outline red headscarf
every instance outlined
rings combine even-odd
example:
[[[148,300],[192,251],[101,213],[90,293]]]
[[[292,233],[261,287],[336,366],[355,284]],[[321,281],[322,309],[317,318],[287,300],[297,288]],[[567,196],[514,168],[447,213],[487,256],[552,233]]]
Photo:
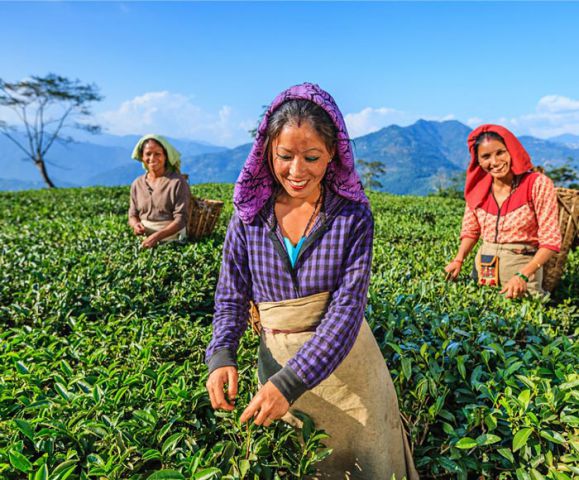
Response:
[[[501,136],[504,140],[507,149],[511,157],[511,170],[515,175],[519,175],[530,170],[533,166],[529,155],[515,135],[507,129],[498,125],[486,124],[480,126],[471,132],[468,138],[467,142],[471,157],[471,161],[467,170],[465,186],[465,199],[470,208],[474,209],[479,206],[490,190],[492,182],[492,177],[480,167],[475,151],[475,142],[480,135],[487,132],[492,132]]]

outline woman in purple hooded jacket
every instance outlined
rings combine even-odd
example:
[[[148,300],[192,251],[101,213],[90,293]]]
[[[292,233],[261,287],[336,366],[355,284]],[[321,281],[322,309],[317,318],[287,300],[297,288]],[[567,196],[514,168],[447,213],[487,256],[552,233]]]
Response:
[[[207,350],[207,361],[210,373],[207,385],[213,408],[233,410],[238,381],[236,354],[240,338],[246,328],[250,301],[256,304],[261,327],[258,372],[261,387],[241,416],[241,420],[268,426],[275,420],[282,419],[299,427],[299,422],[292,412],[297,410],[307,414],[331,436],[326,443],[334,452],[320,466],[321,478],[390,479],[394,473],[397,479],[417,477],[401,423],[395,390],[380,350],[364,317],[372,258],[373,221],[368,201],[354,167],[354,159],[342,115],[331,96],[316,85],[306,83],[283,91],[271,104],[259,126],[255,142],[236,184],[234,195],[235,212],[231,220],[224,243],[222,267],[216,293],[213,338]]]

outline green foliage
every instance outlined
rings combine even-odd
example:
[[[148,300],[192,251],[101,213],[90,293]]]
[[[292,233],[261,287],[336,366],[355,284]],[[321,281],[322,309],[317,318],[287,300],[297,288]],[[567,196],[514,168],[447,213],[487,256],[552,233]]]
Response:
[[[259,126],[265,115],[269,106],[267,105],[262,105],[262,111],[256,123],[256,126],[248,131],[251,137],[255,139],[256,138]]]
[[[323,448],[324,434],[308,428],[300,435],[280,422],[270,429],[239,424],[239,414],[257,388],[255,370],[257,339],[248,331],[242,339],[239,353],[241,382],[237,409],[233,414],[212,411],[205,389],[204,350],[210,338],[213,301],[226,226],[231,212],[232,185],[195,185],[194,194],[227,201],[214,236],[186,245],[166,245],[143,251],[127,226],[128,188],[99,188],[0,193],[0,207],[0,479],[105,479],[299,478],[311,472],[317,462],[328,454]],[[579,288],[577,251],[570,254],[568,268],[553,302],[530,299],[509,302],[492,289],[479,289],[465,276],[456,283],[445,283],[442,268],[455,252],[463,204],[452,199],[400,197],[371,193],[376,229],[374,262],[367,317],[390,369],[398,393],[404,423],[412,441],[416,463],[423,478],[570,479],[579,475],[579,327],[576,294]]]
[[[466,171],[458,172],[449,177],[443,172],[441,172],[433,178],[433,185],[434,191],[429,195],[446,198],[463,199],[464,197],[464,189],[466,178]]]
[[[382,161],[367,161],[359,158],[356,163],[359,170],[362,182],[365,189],[380,190],[383,186],[379,180],[378,180],[380,176],[386,173],[386,168]]]
[[[549,169],[544,173],[551,178],[556,186],[563,187],[579,189],[579,175],[577,171],[573,166],[573,160],[570,156],[564,165],[558,167]]]

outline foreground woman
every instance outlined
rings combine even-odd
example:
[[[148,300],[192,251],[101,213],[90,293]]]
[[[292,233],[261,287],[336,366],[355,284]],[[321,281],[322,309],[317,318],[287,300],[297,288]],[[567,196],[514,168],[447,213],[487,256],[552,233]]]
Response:
[[[146,172],[132,183],[131,188],[129,215],[129,224],[136,235],[146,235],[141,245],[145,248],[151,248],[162,242],[185,240],[191,200],[190,190],[186,180],[180,173],[180,154],[165,138],[158,135],[146,135],[140,139],[133,151],[132,158],[141,161]]]
[[[224,256],[216,293],[213,338],[207,350],[207,361],[210,373],[207,386],[213,407],[233,411],[238,382],[236,354],[240,338],[246,328],[250,299],[256,303],[261,324],[258,375],[261,386],[240,419],[267,426],[281,418],[297,426],[294,410],[305,412],[332,437],[326,442],[334,452],[320,467],[321,478],[388,479],[417,478],[401,424],[396,394],[383,357],[364,317],[370,273],[373,235],[373,219],[357,173],[342,115],[329,94],[311,83],[289,88],[275,99],[261,122],[254,145],[236,184],[234,196],[235,211],[228,229],[223,250]]]
[[[461,242],[457,255],[445,268],[449,279],[455,279],[460,272],[463,262],[481,236],[483,240],[475,261],[479,284],[501,287],[501,293],[505,293],[508,299],[523,296],[526,292],[543,294],[542,283],[543,266],[561,247],[561,237],[558,221],[558,210],[555,190],[552,181],[542,173],[534,172],[529,155],[515,136],[506,128],[496,125],[482,125],[469,134],[468,144],[471,155],[471,162],[467,171],[465,190],[466,206],[462,225]]]

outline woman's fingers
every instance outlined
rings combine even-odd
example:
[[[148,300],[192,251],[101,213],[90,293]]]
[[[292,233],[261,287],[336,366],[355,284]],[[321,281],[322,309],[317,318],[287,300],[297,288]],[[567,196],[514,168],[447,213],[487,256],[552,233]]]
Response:
[[[214,409],[220,408],[220,405],[224,399],[220,399],[220,391],[223,397],[223,386],[219,387],[219,379],[215,377],[210,376],[210,377],[206,385],[209,394],[212,407]]]
[[[515,276],[503,287],[500,293],[506,293],[506,298],[517,298],[523,296],[527,290],[527,283],[523,280],[516,276]]]
[[[461,268],[462,267],[455,262],[451,262],[451,263],[447,265],[444,269],[446,273],[445,280],[455,280],[458,276],[460,272]]]
[[[274,421],[282,417],[289,410],[289,403],[280,391],[269,380],[258,392],[252,400],[240,418],[243,423],[255,417],[254,424],[268,426]]]
[[[212,372],[206,384],[210,399],[212,408],[217,409],[222,409],[230,411],[234,410],[234,405],[226,400],[224,390],[226,382],[230,388],[233,386],[233,390],[237,393],[237,369],[234,367],[222,367]],[[228,391],[228,397],[232,400],[231,396]]]
[[[227,384],[228,382],[228,398],[231,403],[234,404],[238,391],[238,374],[236,369],[228,369],[227,373],[228,377]]]
[[[257,414],[254,420],[254,424],[258,425],[262,425],[266,426],[270,425],[273,420],[273,419],[270,418],[269,410],[270,409],[262,408]],[[265,424],[267,423],[268,425]]]
[[[259,409],[259,400],[258,398],[259,392],[252,400],[241,415],[240,420],[242,423],[246,422],[252,418],[256,415]]]

